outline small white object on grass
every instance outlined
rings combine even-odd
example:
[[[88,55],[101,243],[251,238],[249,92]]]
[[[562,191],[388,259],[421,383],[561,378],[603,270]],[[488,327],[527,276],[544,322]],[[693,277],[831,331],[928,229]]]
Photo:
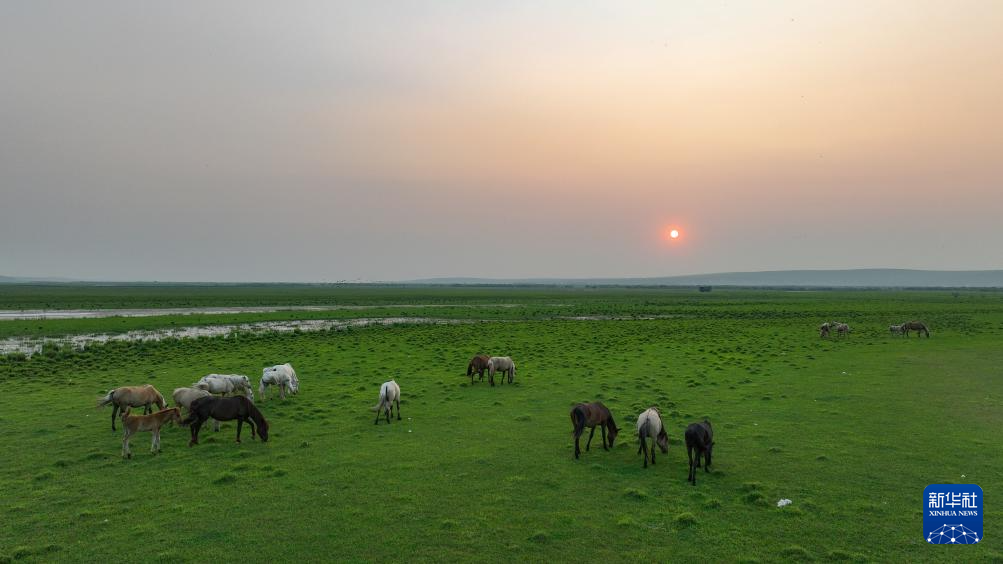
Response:
[[[783,507],[792,503],[792,500],[788,499],[782,499],[777,502],[777,506],[779,507]]]

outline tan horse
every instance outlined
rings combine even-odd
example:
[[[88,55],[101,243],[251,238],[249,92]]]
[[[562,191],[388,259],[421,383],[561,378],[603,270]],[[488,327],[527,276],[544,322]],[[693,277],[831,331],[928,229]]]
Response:
[[[909,335],[909,331],[916,331],[920,335],[925,334],[926,337],[929,338],[929,332],[927,327],[924,323],[917,321],[911,321],[902,324],[902,331],[907,338]]]
[[[180,408],[176,407],[165,409],[149,415],[131,415],[127,406],[121,415],[124,432],[122,454],[123,458],[131,458],[132,454],[129,445],[130,437],[137,432],[148,431],[152,432],[153,436],[151,447],[151,453],[155,454],[160,451],[160,429],[165,425],[170,423],[181,424]]]
[[[156,404],[161,411],[167,406],[163,396],[154,386],[148,384],[141,386],[125,386],[111,390],[106,396],[98,400],[97,407],[100,408],[110,404],[114,405],[111,418],[112,430],[116,430],[115,424],[116,416],[120,410],[124,410],[129,407],[144,407],[144,414],[152,412],[151,404]]]

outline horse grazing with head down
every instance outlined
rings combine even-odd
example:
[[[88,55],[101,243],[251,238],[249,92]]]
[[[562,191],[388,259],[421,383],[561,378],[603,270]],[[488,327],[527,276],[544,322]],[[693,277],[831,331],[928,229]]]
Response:
[[[162,395],[154,386],[147,384],[142,386],[125,386],[111,390],[107,395],[98,400],[97,407],[100,408],[110,404],[114,405],[111,419],[112,431],[116,430],[115,423],[116,417],[119,411],[131,407],[144,407],[144,414],[151,413],[152,409],[151,405],[156,404],[161,411],[166,407],[166,403]]]
[[[266,388],[273,385],[279,387],[280,399],[284,400],[287,392],[291,394],[298,394],[298,378],[290,363],[272,366],[263,369],[262,375],[259,385],[259,393],[261,400],[265,400],[265,396]]]
[[[713,441],[713,432],[711,424],[706,418],[702,422],[690,424],[685,431],[685,440],[689,462],[689,470],[688,481],[692,482],[692,485],[696,486],[696,469],[701,467],[700,456],[704,456],[704,466],[705,472],[709,472],[709,466],[711,465]],[[694,450],[696,455],[694,458]]]
[[[182,421],[182,425],[191,425],[191,439],[188,446],[198,444],[198,434],[203,423],[210,418],[220,421],[237,420],[237,427],[236,442],[241,443],[240,438],[243,422],[250,426],[253,440],[256,431],[262,442],[266,442],[268,438],[269,424],[262,414],[250,400],[243,396],[223,397],[210,396],[196,399],[191,403],[189,416]]]
[[[473,383],[473,377],[474,373],[477,373],[479,377],[479,381],[483,381],[484,372],[489,368],[488,363],[491,358],[487,355],[480,354],[472,357],[468,364],[467,374],[470,378],[471,384]]]
[[[129,445],[130,437],[137,432],[146,431],[152,432],[151,453],[155,454],[160,452],[160,430],[164,425],[172,423],[181,424],[180,409],[177,407],[166,409],[147,415],[131,415],[130,410],[127,406],[122,413],[121,417],[124,430],[122,453],[123,458],[131,458],[132,454]]]
[[[649,451],[646,443],[646,439],[650,438],[652,442],[650,453],[651,464],[655,465],[655,444],[664,454],[668,452],[668,437],[666,431],[660,418],[660,413],[657,408],[653,407],[641,413],[637,421],[637,431],[640,445],[637,453],[644,453],[644,467],[648,467],[648,455]]]
[[[393,404],[396,403],[397,411],[397,419],[401,420],[399,403],[400,393],[400,387],[393,379],[381,385],[378,404],[372,410],[378,412],[374,424],[378,424],[381,414],[385,413],[387,422],[389,425],[392,412]]]
[[[925,335],[928,339],[930,335],[927,326],[923,323],[919,321],[910,321],[902,324],[902,329],[905,336],[908,337],[910,331],[916,331],[918,335],[926,334]]]
[[[502,372],[502,377],[500,381],[504,384],[507,373],[508,383],[512,385],[516,370],[516,365],[512,359],[507,357],[490,357],[488,361],[489,383],[494,387],[494,376],[496,372]]]
[[[210,374],[203,377],[191,387],[205,390],[213,394],[219,393],[223,395],[240,393],[247,397],[253,401],[253,393],[249,379],[246,375],[226,374]]]
[[[183,407],[190,412],[191,403],[196,399],[213,395],[209,391],[197,388],[187,387],[183,388],[176,388],[172,394],[172,398],[176,406]],[[214,419],[214,431],[218,432],[220,428],[220,422]]]
[[[591,403],[581,403],[572,408],[570,415],[573,425],[573,435],[575,442],[575,459],[579,458],[581,450],[579,440],[586,426],[591,428],[590,435],[587,442],[586,451],[590,450],[590,445],[596,426],[600,426],[604,451],[612,447],[618,432],[618,428],[609,409],[599,401]]]

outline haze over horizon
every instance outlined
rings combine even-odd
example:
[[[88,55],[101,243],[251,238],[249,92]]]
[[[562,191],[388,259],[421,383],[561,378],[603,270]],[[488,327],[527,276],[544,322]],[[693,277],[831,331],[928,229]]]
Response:
[[[98,280],[228,281],[400,280],[439,277],[532,278],[644,277],[794,269],[895,268],[966,270],[1003,268],[995,249],[1003,248],[1003,148],[1002,2],[766,3],[573,3],[521,4],[418,2],[398,4],[218,2],[206,5],[109,2],[5,3],[0,9],[0,275],[65,277]],[[670,225],[681,232],[675,243],[662,236]]]

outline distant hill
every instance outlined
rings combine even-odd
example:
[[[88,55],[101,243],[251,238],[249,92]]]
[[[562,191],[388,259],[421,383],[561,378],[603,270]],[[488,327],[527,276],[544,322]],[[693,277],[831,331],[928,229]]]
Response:
[[[735,272],[646,278],[546,278],[506,279],[472,278],[437,278],[407,281],[414,284],[449,285],[518,285],[531,284],[583,286],[592,285],[655,286],[696,286],[701,285],[722,286],[769,287],[856,287],[872,288],[895,287],[901,288],[956,287],[1003,288],[1003,270],[941,271],[935,270],[885,269],[851,269],[847,270],[793,270],[750,272]]]

